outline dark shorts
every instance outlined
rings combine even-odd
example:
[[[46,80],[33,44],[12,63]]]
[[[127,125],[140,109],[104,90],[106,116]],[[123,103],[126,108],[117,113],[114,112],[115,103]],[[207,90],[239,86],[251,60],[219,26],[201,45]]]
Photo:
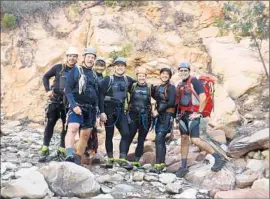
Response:
[[[73,110],[69,110],[67,117],[68,117],[68,124],[71,123],[78,123],[80,124],[80,128],[83,129],[93,128],[95,126],[96,118],[96,110],[95,106],[84,107],[80,106],[80,107],[82,111],[82,115],[80,115],[76,114]]]
[[[194,119],[195,120],[190,120],[189,117],[190,114],[184,114],[181,118],[179,122],[179,128],[181,135],[188,135],[193,138],[196,138],[200,136],[200,118]]]

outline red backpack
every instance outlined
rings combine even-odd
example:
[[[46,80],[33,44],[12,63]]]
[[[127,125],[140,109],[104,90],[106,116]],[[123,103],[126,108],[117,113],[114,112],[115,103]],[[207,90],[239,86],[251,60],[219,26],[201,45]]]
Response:
[[[187,79],[187,84],[182,84],[182,82],[179,83],[177,87],[177,96],[178,110],[181,111],[185,111],[198,112],[199,110],[199,97],[192,85],[191,82],[194,77],[189,77],[188,81]],[[215,81],[212,77],[203,75],[198,78],[202,83],[206,96],[206,104],[204,109],[202,113],[203,117],[209,117],[214,107],[214,87]],[[189,101],[187,106],[182,106],[180,103],[181,97],[184,93],[186,89],[187,90],[190,91],[191,95],[192,95],[190,100]],[[197,101],[197,103],[195,102],[193,101]]]

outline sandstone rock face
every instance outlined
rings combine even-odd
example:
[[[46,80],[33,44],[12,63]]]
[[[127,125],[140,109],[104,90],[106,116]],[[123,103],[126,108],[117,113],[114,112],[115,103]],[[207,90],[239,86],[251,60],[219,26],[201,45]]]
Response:
[[[205,38],[203,41],[208,50],[208,51],[212,58],[212,69],[214,74],[223,76],[224,86],[229,94],[229,96],[235,99],[246,93],[249,90],[257,86],[262,82],[264,75],[264,70],[260,61],[253,55],[251,50],[246,48],[246,47],[243,43],[238,44],[234,43],[229,37],[223,37],[219,38]],[[240,62],[239,57],[242,57]],[[267,66],[270,64],[266,62]],[[234,83],[237,82],[237,84]]]
[[[119,6],[113,7],[108,7],[102,4],[94,6],[94,2],[78,2],[78,13],[70,6],[60,8],[51,14],[46,22],[37,16],[33,19],[27,19],[28,23],[23,23],[21,27],[1,33],[1,89],[2,109],[8,119],[28,119],[41,124],[44,120],[44,109],[47,99],[42,83],[42,75],[57,63],[65,62],[65,51],[68,46],[74,45],[82,52],[84,47],[91,45],[97,49],[99,55],[108,58],[111,52],[122,50],[128,43],[133,48],[126,53],[128,58],[128,75],[134,76],[134,69],[141,64],[147,68],[149,82],[155,84],[159,82],[159,67],[169,64],[175,71],[180,61],[187,60],[192,64],[192,74],[203,74],[211,72],[215,75],[221,77],[222,81],[217,85],[215,99],[215,109],[210,122],[226,133],[226,138],[231,139],[235,136],[235,131],[224,127],[237,125],[240,119],[237,106],[233,100],[256,87],[264,80],[261,64],[256,58],[256,53],[249,49],[244,41],[238,44],[226,37],[216,38],[217,28],[213,27],[214,17],[222,15],[223,2],[175,2],[148,2],[148,5],[140,6],[135,9],[126,9]],[[267,54],[268,42],[263,42],[263,55]],[[172,78],[172,82],[179,83],[179,78],[176,72]],[[79,55],[79,64],[84,60]],[[113,61],[110,57],[108,64]],[[109,74],[111,69],[107,69]]]

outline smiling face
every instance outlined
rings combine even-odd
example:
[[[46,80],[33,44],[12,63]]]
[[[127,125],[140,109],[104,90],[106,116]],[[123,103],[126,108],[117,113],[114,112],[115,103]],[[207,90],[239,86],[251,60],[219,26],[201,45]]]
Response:
[[[77,63],[78,59],[78,55],[74,55],[70,54],[72,55],[67,55],[67,65],[70,67],[72,67]]]
[[[138,73],[137,76],[137,82],[138,80],[139,84],[143,84],[142,85],[146,83],[146,81],[147,75],[143,73]]]
[[[190,74],[190,70],[186,68],[179,68],[178,70],[178,74],[181,79],[184,80],[188,78]]]
[[[93,67],[95,62],[96,56],[92,54],[86,54],[84,58],[84,62],[86,67],[89,68]]]
[[[170,77],[170,75],[168,71],[163,71],[160,73],[160,77],[161,81],[165,83],[165,82],[169,81]]]
[[[126,65],[124,63],[118,62],[120,63],[116,63],[114,67],[115,70],[115,74],[118,75],[123,75],[125,73],[126,69]]]
[[[100,74],[104,72],[106,68],[106,67],[105,63],[101,61],[97,61],[94,67],[94,70],[98,73]]]

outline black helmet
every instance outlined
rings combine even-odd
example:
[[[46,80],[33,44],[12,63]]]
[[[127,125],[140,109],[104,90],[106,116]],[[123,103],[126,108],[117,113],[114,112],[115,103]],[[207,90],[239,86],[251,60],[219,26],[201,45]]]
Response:
[[[171,78],[173,74],[171,67],[165,66],[161,68],[160,71],[160,75],[163,71],[167,71],[169,73],[170,77]]]

